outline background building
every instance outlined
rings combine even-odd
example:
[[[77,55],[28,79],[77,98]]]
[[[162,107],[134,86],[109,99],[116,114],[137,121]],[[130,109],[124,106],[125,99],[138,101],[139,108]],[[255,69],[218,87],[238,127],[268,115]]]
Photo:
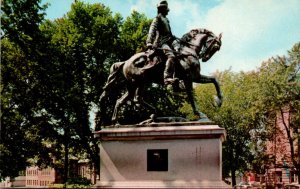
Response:
[[[267,166],[265,176],[266,186],[281,186],[287,184],[287,183],[298,182],[297,174],[296,176],[295,170],[291,160],[291,146],[289,142],[289,138],[296,138],[293,143],[293,146],[295,155],[298,154],[298,141],[297,137],[293,131],[289,124],[290,114],[289,110],[284,110],[281,112],[277,113],[276,118],[274,121],[274,125],[275,125],[273,134],[272,139],[267,144],[267,148],[266,152],[272,162]]]
[[[36,166],[31,166],[33,167],[27,167],[25,171],[22,171],[18,174],[21,175],[13,179],[9,178],[7,178],[4,182],[0,183],[0,188],[9,187],[18,187],[39,188],[43,188],[47,187],[52,184],[59,184],[63,183],[63,171],[59,169],[55,169],[50,167],[43,169],[40,168]],[[70,162],[70,166],[69,177],[74,177],[85,178],[91,181],[92,185],[96,183],[96,177],[93,170],[90,169],[89,162],[85,160],[84,161],[72,160]]]

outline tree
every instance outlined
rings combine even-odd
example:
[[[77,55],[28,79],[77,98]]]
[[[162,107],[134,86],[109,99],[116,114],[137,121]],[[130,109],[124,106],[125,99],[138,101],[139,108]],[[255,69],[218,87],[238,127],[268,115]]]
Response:
[[[299,149],[297,154],[295,147],[295,141],[299,139],[299,114],[300,116],[299,107],[299,96],[300,90],[299,77],[300,55],[300,43],[296,43],[289,53],[289,57],[274,57],[265,62],[260,68],[259,73],[258,87],[260,90],[259,97],[256,104],[256,108],[260,111],[264,113],[262,120],[266,127],[265,129],[271,131],[271,134],[278,126],[278,121],[279,119],[285,129],[283,134],[287,137],[290,155],[287,155],[287,162],[290,162],[288,166],[295,168],[299,179],[300,173]],[[275,166],[278,164],[283,164],[283,162],[277,162],[279,161],[271,163]]]
[[[112,17],[110,9],[101,4],[87,5],[80,2],[72,4],[72,9],[65,18],[43,22],[43,7],[39,6],[40,1],[31,1],[19,0],[17,1],[5,1],[3,20],[3,30],[5,34],[3,42],[1,71],[3,71],[1,78],[1,106],[1,148],[5,153],[1,153],[1,165],[6,165],[1,170],[3,178],[7,176],[16,176],[18,171],[29,165],[28,158],[32,158],[33,162],[38,165],[53,165],[52,158],[61,159],[63,150],[67,158],[69,151],[75,151],[80,153],[85,152],[95,165],[99,164],[98,147],[92,133],[89,121],[89,112],[92,103],[96,103],[106,76],[105,60],[113,54],[115,39],[118,35],[120,16]],[[15,170],[9,171],[13,163]],[[65,160],[65,169],[69,160]],[[20,144],[13,147],[14,143]]]
[[[51,72],[49,74],[49,80],[53,83],[49,86],[48,95],[44,102],[44,106],[47,106],[47,112],[53,116],[57,122],[61,123],[65,140],[63,142],[66,154],[65,157],[65,172],[67,171],[68,155],[69,145],[73,143],[79,145],[86,153],[88,157],[97,171],[99,168],[99,162],[97,141],[94,137],[89,120],[89,112],[92,108],[92,103],[97,103],[101,88],[105,80],[106,71],[105,69],[106,59],[112,56],[114,49],[115,40],[119,33],[119,27],[120,19],[119,15],[113,17],[110,9],[101,4],[85,4],[81,2],[72,3],[71,11],[64,17],[53,22],[49,21],[42,26],[43,32],[48,34],[52,33],[50,43],[56,53],[53,59]]]
[[[27,160],[31,157],[33,158],[39,154],[46,161],[47,157],[43,156],[50,150],[43,144],[45,139],[34,134],[38,128],[48,128],[48,123],[41,115],[36,113],[39,107],[36,98],[39,93],[39,88],[37,80],[39,71],[38,62],[43,60],[41,49],[45,49],[44,38],[39,29],[39,26],[43,19],[45,6],[39,6],[39,0],[33,1],[28,1],[24,0],[14,1],[6,0],[1,5],[2,13],[1,18],[2,24],[2,28],[4,35],[1,40],[1,108],[1,170],[0,180],[8,176],[13,177],[18,176],[18,171],[23,170],[28,164]],[[41,133],[46,131],[40,130]],[[52,133],[50,128],[49,133]],[[31,148],[35,146],[38,148]]]
[[[120,35],[118,39],[118,44],[116,45],[120,47],[120,50],[118,56],[120,60],[126,60],[136,53],[143,51],[146,47],[146,39],[151,22],[151,20],[147,18],[144,14],[141,14],[136,11],[133,11],[130,16],[126,18],[123,24],[121,25],[120,30]]]
[[[34,52],[34,51],[38,50],[39,46],[43,42],[41,33],[39,29],[39,24],[43,21],[45,13],[44,11],[47,7],[47,5],[40,6],[40,0],[19,0],[15,1],[11,0],[5,0],[1,5],[1,10],[4,12],[1,16],[1,22],[3,31],[6,37],[10,39],[11,41],[16,43],[26,54],[32,58],[39,58],[34,56],[39,54]]]

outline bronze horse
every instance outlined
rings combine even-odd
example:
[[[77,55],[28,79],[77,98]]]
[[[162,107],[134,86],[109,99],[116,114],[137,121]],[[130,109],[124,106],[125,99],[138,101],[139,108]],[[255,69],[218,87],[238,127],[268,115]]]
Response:
[[[222,35],[217,36],[211,32],[204,29],[193,29],[182,37],[179,41],[181,45],[179,51],[174,52],[176,56],[175,73],[175,77],[183,81],[186,92],[194,113],[203,118],[205,115],[199,111],[196,105],[193,94],[193,82],[198,83],[213,83],[217,93],[217,97],[215,97],[215,101],[218,106],[221,106],[222,102],[222,94],[217,79],[211,76],[205,76],[200,74],[200,59],[204,62],[208,61],[221,47],[221,39]],[[109,94],[109,92],[114,84],[119,80],[120,76],[126,81],[127,92],[120,98],[116,102],[112,118],[113,124],[118,124],[118,115],[120,107],[130,99],[132,99],[136,102],[145,105],[154,110],[156,109],[144,101],[142,93],[146,83],[154,83],[163,84],[163,73],[165,65],[162,52],[163,49],[158,49],[153,52],[142,52],[134,55],[129,59],[123,62],[114,63],[111,67],[109,76],[100,99],[100,108],[104,100]]]

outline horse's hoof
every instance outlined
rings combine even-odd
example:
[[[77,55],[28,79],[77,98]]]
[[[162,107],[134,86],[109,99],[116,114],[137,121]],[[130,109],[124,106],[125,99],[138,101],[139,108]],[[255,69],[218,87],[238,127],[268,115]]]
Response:
[[[194,111],[194,115],[198,117],[200,118],[198,119],[207,118],[207,115],[199,111]]]
[[[207,115],[201,112],[199,114],[200,119],[208,118]]]
[[[155,115],[157,114],[151,114],[150,117],[150,119],[155,120],[157,116]]]
[[[220,99],[218,96],[214,96],[214,106],[217,107],[221,107],[222,103],[221,97]]]
[[[112,119],[111,122],[112,125],[115,126],[119,126],[120,125],[118,121],[116,120],[118,119]]]
[[[111,125],[116,126],[120,126],[121,124],[119,122],[115,121],[111,123],[113,124]]]
[[[199,118],[198,117],[197,121],[202,122],[211,122],[211,121],[206,114],[202,113],[203,112],[198,112],[198,115],[197,115]]]

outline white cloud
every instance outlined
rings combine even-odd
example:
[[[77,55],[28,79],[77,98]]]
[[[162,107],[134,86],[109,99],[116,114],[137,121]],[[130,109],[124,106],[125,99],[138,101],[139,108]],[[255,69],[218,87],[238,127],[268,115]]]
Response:
[[[135,10],[135,11],[146,13],[150,11],[156,10],[156,6],[157,2],[156,0],[139,0],[134,3],[132,3],[131,7],[131,11]]]
[[[188,0],[174,0],[169,3],[170,9],[172,14],[179,17],[184,15],[189,14],[189,16],[193,17],[197,17],[199,14],[199,9],[200,11],[199,4],[195,3],[192,3],[196,1]]]
[[[211,30],[216,33],[223,32],[223,45],[220,54],[217,58],[219,62],[215,66],[222,70],[227,69],[231,66],[233,71],[252,70],[258,67],[262,61],[272,56],[281,55],[291,48],[294,43],[299,42],[300,30],[300,26],[299,22],[300,18],[300,1],[296,0],[281,1],[279,0],[245,0],[241,1],[235,0],[226,0],[210,10],[205,17],[205,22],[201,24],[198,17],[193,17],[191,22],[187,24],[187,28],[191,29],[200,25]],[[279,54],[270,54],[272,53],[281,53]]]

